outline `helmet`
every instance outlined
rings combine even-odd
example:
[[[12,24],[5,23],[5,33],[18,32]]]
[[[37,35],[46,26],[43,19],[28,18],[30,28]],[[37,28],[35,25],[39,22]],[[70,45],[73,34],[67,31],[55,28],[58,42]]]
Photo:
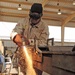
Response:
[[[33,12],[31,13],[35,12],[40,14],[41,12],[42,14],[43,9],[42,4],[38,3],[34,3],[31,7],[30,12]]]
[[[29,17],[30,15],[30,18],[36,19],[36,20],[40,18],[42,15],[43,7],[42,9],[42,4],[38,3],[34,3],[31,7]],[[39,14],[34,14],[37,13]]]

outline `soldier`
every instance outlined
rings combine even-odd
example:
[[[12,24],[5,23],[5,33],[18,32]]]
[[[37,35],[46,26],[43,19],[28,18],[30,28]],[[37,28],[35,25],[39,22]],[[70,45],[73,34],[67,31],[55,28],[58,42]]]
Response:
[[[23,19],[24,20],[19,21],[19,22],[13,30],[11,34],[11,38],[18,46],[22,46],[22,41],[23,43],[22,36],[24,39],[26,44],[30,44],[29,43],[28,39],[36,39],[38,42],[38,46],[47,46],[47,41],[49,34],[48,27],[46,23],[44,23],[44,21],[42,19],[43,13],[43,9],[42,4],[38,3],[34,3],[31,7],[29,14],[29,16],[28,17]],[[41,73],[43,72],[39,71],[40,74],[37,75],[39,75],[43,74]]]

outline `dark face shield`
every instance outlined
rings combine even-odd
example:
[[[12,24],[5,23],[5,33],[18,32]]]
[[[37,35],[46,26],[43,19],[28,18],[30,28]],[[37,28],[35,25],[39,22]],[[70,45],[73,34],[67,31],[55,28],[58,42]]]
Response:
[[[29,14],[30,18],[31,18],[36,20],[41,18],[42,14],[31,13]]]

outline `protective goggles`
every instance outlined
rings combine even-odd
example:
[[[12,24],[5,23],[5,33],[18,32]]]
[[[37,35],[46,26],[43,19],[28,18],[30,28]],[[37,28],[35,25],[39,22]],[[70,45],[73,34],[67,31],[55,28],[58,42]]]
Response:
[[[41,18],[42,14],[39,14],[31,13],[29,14],[30,18],[37,20],[37,19]]]

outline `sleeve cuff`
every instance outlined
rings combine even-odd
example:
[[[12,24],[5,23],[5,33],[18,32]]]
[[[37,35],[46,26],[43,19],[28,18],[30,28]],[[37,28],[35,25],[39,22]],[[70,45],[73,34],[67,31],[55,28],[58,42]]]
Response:
[[[10,36],[10,40],[11,38],[13,41],[13,39],[18,33],[13,31]]]

